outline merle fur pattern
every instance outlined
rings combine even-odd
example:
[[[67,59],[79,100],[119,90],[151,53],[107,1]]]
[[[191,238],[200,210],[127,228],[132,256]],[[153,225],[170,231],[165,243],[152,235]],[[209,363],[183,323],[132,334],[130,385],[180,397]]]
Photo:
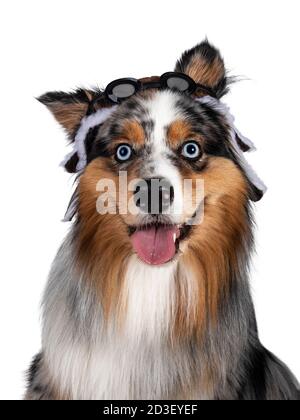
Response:
[[[232,270],[230,291],[217,312],[219,321],[216,329],[209,325],[206,334],[204,344],[200,351],[196,339],[186,343],[176,355],[169,352],[164,360],[164,368],[170,375],[170,382],[165,383],[166,389],[160,394],[151,389],[147,395],[142,387],[137,387],[129,397],[139,399],[152,399],[169,398],[172,394],[172,383],[177,385],[182,381],[181,372],[177,372],[178,360],[186,362],[190,365],[190,371],[184,373],[184,377],[201,374],[203,364],[212,365],[212,371],[216,371],[216,384],[208,398],[218,400],[300,400],[299,386],[289,369],[259,342],[255,313],[249,288],[248,273],[249,262],[253,246],[251,205],[249,200],[247,209],[249,233],[243,249],[239,251],[239,267]],[[77,224],[76,222],[58,253],[53,265],[44,298],[43,308],[44,318],[44,337],[43,342],[46,347],[51,338],[72,340],[83,339],[89,346],[93,346],[102,324],[102,313],[94,291],[73,272],[75,264],[73,250],[76,243]],[[192,125],[193,130],[206,138],[204,153],[211,156],[220,156],[231,160],[240,167],[238,160],[233,151],[228,140],[228,128],[221,115],[208,106],[198,104],[185,95],[178,95],[176,106]],[[109,146],[113,137],[119,133],[121,121],[133,116],[140,121],[146,132],[151,133],[155,122],[148,119],[141,97],[137,96],[126,101],[108,123],[91,130],[86,141],[89,163],[100,156],[107,157],[111,152]],[[51,382],[44,347],[40,354],[34,358],[28,374],[27,400],[45,400],[58,398],[58,393]],[[218,52],[205,41],[194,49],[186,52],[176,66],[176,71],[183,71],[186,62],[196,53],[203,55],[209,61],[214,60]],[[83,92],[76,92],[77,97],[66,96],[62,93],[48,94],[41,98],[42,102],[57,101],[87,100]],[[225,75],[214,87],[216,96],[220,97],[227,91],[229,79]],[[152,361],[143,374],[148,375],[151,382],[151,367]],[[170,157],[179,168],[182,163],[174,156]],[[254,186],[249,183],[249,198],[253,193]],[[140,159],[144,159],[149,151],[146,147]],[[193,170],[204,170],[194,164]],[[206,398],[200,392],[195,398]],[[57,327],[57,337],[53,331]],[[64,395],[60,398],[69,398]]]

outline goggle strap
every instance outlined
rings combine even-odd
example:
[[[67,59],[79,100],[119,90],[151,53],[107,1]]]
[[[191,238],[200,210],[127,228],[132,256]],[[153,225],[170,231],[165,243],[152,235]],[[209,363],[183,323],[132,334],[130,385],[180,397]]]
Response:
[[[102,108],[98,110],[94,113],[84,117],[81,121],[80,126],[75,136],[75,139],[73,143],[73,150],[69,153],[67,155],[63,161],[62,160],[61,166],[65,166],[72,156],[76,153],[78,157],[78,162],[76,168],[76,172],[81,172],[85,167],[87,163],[87,159],[85,143],[86,137],[90,129],[95,127],[103,123],[114,111],[117,107],[117,105],[107,108]]]
[[[221,101],[216,99],[209,96],[206,96],[201,98],[197,98],[196,101],[203,104],[207,104],[212,107],[217,111],[221,113],[226,119],[228,125],[230,129],[230,140],[234,151],[239,158],[242,167],[249,179],[258,190],[265,194],[267,188],[263,181],[259,177],[245,158],[241,147],[238,143],[237,138],[248,147],[248,151],[255,151],[256,147],[252,141],[240,133],[240,132],[236,127],[234,123],[235,119],[233,115],[231,114],[229,106]]]

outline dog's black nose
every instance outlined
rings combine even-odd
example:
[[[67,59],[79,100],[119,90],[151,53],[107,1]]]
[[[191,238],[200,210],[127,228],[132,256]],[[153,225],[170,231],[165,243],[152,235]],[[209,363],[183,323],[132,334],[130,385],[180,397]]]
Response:
[[[174,189],[170,182],[167,179],[158,177],[160,178],[152,178],[140,180],[137,185],[134,192],[135,202],[136,206],[140,208],[144,213],[153,214],[160,214],[166,212],[173,202],[174,198]]]

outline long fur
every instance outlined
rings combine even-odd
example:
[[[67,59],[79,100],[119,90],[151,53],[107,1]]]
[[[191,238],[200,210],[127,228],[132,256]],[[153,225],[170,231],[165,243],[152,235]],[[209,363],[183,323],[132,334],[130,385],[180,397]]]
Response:
[[[87,166],[79,177],[76,195],[76,219],[54,261],[44,295],[43,314],[42,351],[35,358],[29,371],[26,399],[158,399],[289,400],[299,399],[299,385],[286,366],[262,346],[258,337],[255,314],[249,289],[249,265],[253,248],[253,219],[251,202],[258,193],[232,146],[230,129],[223,114],[214,107],[173,91],[153,91],[138,94],[127,100],[104,122],[87,133],[86,146]],[[133,250],[130,239],[131,230],[142,223],[151,223],[152,215],[97,214],[96,208],[98,179],[108,178],[117,184],[120,170],[128,172],[128,181],[135,178],[164,177],[173,182],[176,200],[182,201],[181,181],[186,178],[203,181],[205,186],[204,206],[205,212],[202,224],[191,226],[181,240],[176,257],[161,266],[148,265],[141,261]],[[228,80],[220,54],[206,42],[184,54],[176,68],[190,75],[198,82],[213,88],[219,98],[228,90]],[[83,109],[90,109],[87,98],[93,102],[94,94],[81,91],[76,97],[46,94],[42,100],[51,109],[58,120],[70,133],[80,124]],[[192,162],[185,161],[179,153],[183,139],[196,139],[201,149],[201,158]],[[115,148],[125,139],[135,148],[135,156],[132,161],[121,164],[114,159]],[[180,225],[193,214],[180,214],[172,217],[172,223]],[[105,106],[100,94],[100,106]]]

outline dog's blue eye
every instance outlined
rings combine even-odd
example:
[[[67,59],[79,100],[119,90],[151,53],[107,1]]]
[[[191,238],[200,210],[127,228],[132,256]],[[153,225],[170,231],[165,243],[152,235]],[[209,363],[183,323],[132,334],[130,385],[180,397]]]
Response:
[[[193,160],[199,158],[201,151],[199,146],[196,142],[192,141],[185,143],[183,147],[182,148],[182,154],[186,159],[190,159]]]
[[[123,144],[118,147],[116,153],[116,159],[120,162],[124,162],[130,159],[132,155],[132,149],[129,145]]]

